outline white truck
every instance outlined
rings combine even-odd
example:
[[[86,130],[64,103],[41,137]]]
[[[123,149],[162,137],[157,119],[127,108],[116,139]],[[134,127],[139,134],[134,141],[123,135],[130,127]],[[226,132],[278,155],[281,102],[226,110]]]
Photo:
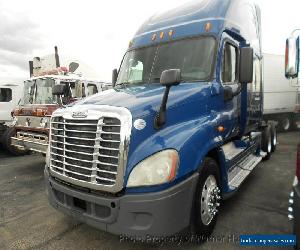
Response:
[[[285,59],[284,55],[264,54],[264,112],[263,112],[265,120],[274,120],[278,122],[278,130],[284,132],[294,129],[298,129],[299,115],[300,109],[299,105],[300,99],[300,95],[299,88],[293,86],[287,78],[285,78]]]
[[[11,123],[13,118],[12,117],[11,113],[15,108],[18,104],[23,94],[23,90],[24,84],[20,82],[16,81],[6,80],[1,80],[0,83],[0,143],[3,141],[9,124]]]

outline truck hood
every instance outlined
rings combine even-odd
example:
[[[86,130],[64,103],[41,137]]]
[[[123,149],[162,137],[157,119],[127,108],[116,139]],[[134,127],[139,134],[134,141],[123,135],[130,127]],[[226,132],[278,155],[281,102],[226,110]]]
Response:
[[[133,86],[125,88],[118,88],[105,91],[87,98],[79,102],[78,104],[101,105],[108,105],[120,107],[124,107],[130,110],[132,114],[133,119],[137,118],[141,118],[147,116],[152,115],[158,111],[162,100],[165,88],[159,84],[148,84],[146,85]],[[177,106],[181,106],[184,104],[192,102],[196,100],[195,98],[191,98],[191,96],[200,94],[203,87],[204,89],[207,84],[203,84],[199,83],[192,83],[188,84],[184,83],[180,85],[171,88],[167,105],[167,109],[171,109]],[[198,95],[197,101],[201,100]],[[202,95],[206,95],[203,92]]]
[[[43,104],[37,105],[33,104],[29,104],[27,105],[19,106],[19,107],[15,109],[18,109],[18,116],[36,116],[37,110],[42,110],[45,116],[51,116],[54,111],[59,108],[59,105],[57,104]]]

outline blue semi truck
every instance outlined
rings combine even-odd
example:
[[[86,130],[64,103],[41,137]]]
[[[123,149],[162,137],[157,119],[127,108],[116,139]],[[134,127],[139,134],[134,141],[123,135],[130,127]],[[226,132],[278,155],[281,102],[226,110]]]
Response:
[[[113,233],[139,237],[175,235],[188,230],[196,234],[207,236],[213,231],[221,202],[235,193],[245,179],[263,159],[268,159],[276,147],[276,126],[273,122],[265,123],[262,118],[263,88],[260,14],[259,7],[246,0],[204,0],[190,3],[151,18],[142,25],[133,38],[118,70],[113,71],[114,89],[92,96],[73,105],[56,111],[51,119],[51,140],[46,159],[45,176],[47,193],[51,205],[61,211],[97,228]],[[60,95],[59,86],[55,86],[54,93]]]

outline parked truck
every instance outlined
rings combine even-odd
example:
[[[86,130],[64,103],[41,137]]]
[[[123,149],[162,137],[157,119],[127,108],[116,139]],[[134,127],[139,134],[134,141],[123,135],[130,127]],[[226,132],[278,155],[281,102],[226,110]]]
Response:
[[[1,81],[0,86],[0,143],[4,142],[6,140],[6,136],[8,132],[8,125],[12,122],[12,118],[11,113],[13,110],[18,104],[22,96],[23,92],[23,84],[17,81],[13,81],[4,79],[6,80]]]
[[[133,38],[118,70],[113,71],[114,88],[54,112],[51,121],[50,146],[46,156],[45,179],[49,202],[55,208],[83,222],[108,232],[136,237],[162,237],[176,234],[188,229],[197,234],[208,237],[215,225],[221,201],[233,195],[246,178],[263,159],[267,160],[276,147],[276,126],[263,120],[263,86],[260,14],[259,7],[248,0],[204,0],[190,3],[152,17],[142,25]]]
[[[285,59],[284,55],[264,54],[264,120],[272,120],[278,122],[278,130],[284,132],[294,129],[298,129],[298,124],[300,120],[299,114],[300,110],[300,93],[298,89],[290,84],[288,79],[286,79],[285,74]]]
[[[86,78],[80,74],[75,73],[80,64],[73,62],[70,63],[69,68],[60,66],[59,57],[55,46],[55,54],[43,58],[35,57],[34,60],[29,62],[30,72],[31,78],[24,82],[25,86],[24,97],[19,105],[13,112],[13,122],[10,131],[6,137],[7,139],[5,145],[8,150],[13,154],[18,155],[32,151],[46,154],[48,143],[50,118],[53,112],[61,106],[69,104],[96,93],[100,92],[105,85],[104,82]],[[59,98],[51,93],[54,87],[61,88],[64,92],[62,97]]]

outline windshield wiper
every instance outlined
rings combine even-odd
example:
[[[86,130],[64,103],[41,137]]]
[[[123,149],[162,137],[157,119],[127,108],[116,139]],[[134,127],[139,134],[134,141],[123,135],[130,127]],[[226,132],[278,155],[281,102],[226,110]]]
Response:
[[[123,87],[128,87],[128,85],[132,84],[129,82],[123,82],[121,83],[116,84],[116,87],[120,86]]]

